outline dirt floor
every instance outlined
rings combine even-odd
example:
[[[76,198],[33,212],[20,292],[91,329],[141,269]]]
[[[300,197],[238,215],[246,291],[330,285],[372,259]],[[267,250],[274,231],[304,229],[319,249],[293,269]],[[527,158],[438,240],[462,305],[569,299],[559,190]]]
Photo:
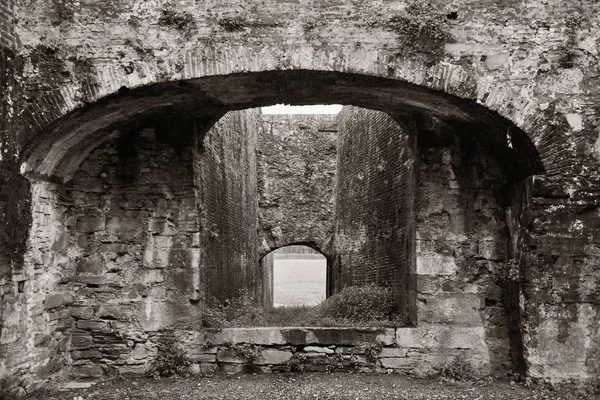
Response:
[[[356,374],[342,373],[329,374],[321,373],[304,373],[299,374],[235,375],[218,374],[208,377],[168,379],[163,380],[141,379],[116,379],[95,384],[87,388],[67,389],[64,384],[29,395],[28,399],[60,400],[113,399],[123,400],[176,399],[257,399],[261,400],[282,399],[402,399],[408,400],[443,399],[470,399],[474,400],[495,399],[519,399],[524,400],[561,399],[600,399],[599,395],[593,395],[589,391],[536,385],[528,387],[505,381],[444,384],[432,380],[414,379],[399,375]],[[70,383],[71,388],[78,383]]]

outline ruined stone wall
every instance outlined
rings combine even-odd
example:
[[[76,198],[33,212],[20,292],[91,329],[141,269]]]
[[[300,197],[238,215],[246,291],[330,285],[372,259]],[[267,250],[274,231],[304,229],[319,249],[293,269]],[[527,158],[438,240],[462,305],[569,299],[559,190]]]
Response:
[[[2,90],[2,111],[14,104],[16,119],[0,112],[2,154],[0,188],[0,252],[3,272],[18,265],[26,250],[25,236],[36,206],[53,197],[32,190],[32,206],[28,206],[28,184],[15,173],[23,145],[32,145],[32,139],[72,134],[68,140],[41,147],[41,154],[51,154],[50,166],[62,151],[85,158],[91,148],[72,146],[80,138],[92,148],[97,145],[96,130],[163,106],[184,105],[184,100],[210,108],[220,104],[224,109],[275,101],[336,101],[383,109],[424,112],[461,121],[481,121],[493,115],[507,119],[527,133],[541,157],[546,178],[536,177],[535,182],[544,182],[534,200],[550,204],[543,209],[538,206],[535,218],[524,218],[522,237],[529,240],[529,231],[542,232],[533,244],[523,243],[520,271],[533,271],[522,297],[526,360],[534,377],[598,379],[594,364],[598,331],[588,310],[598,310],[595,302],[572,301],[581,290],[594,287],[598,275],[596,227],[600,218],[594,198],[598,177],[600,153],[598,130],[598,33],[599,3],[550,0],[546,3],[531,1],[511,2],[435,1],[425,14],[410,13],[410,2],[300,1],[295,3],[276,1],[258,2],[182,1],[175,7],[163,2],[120,1],[109,3],[100,0],[85,2],[19,2],[15,7],[20,65],[15,67],[24,95],[14,96],[15,91]],[[213,75],[268,70],[331,70],[338,74],[319,81],[318,95],[306,95],[314,76],[293,80],[282,74],[270,81],[225,87],[230,77],[194,91],[186,84],[166,83],[146,96],[128,97],[128,88]],[[504,125],[494,133],[484,128],[471,132],[502,156],[520,166],[512,171],[527,174],[535,152],[518,152],[515,127]],[[17,273],[4,281],[3,320],[27,327],[27,320],[19,317],[33,299],[24,287],[35,277]],[[544,294],[561,282],[552,278],[556,269],[576,283],[548,302]],[[21,352],[21,343],[1,341],[2,350],[12,354]],[[3,70],[11,76],[12,61],[2,52]],[[565,351],[578,355],[577,363],[563,364]],[[354,93],[348,90],[360,79],[345,72],[367,75]],[[584,218],[568,213],[581,205],[588,207]],[[390,88],[402,80],[425,88],[405,84],[400,91]],[[11,365],[3,376],[20,376]],[[31,177],[40,172],[25,165],[23,169]],[[372,81],[373,76],[391,78],[384,84]],[[563,239],[560,255],[552,243]],[[9,163],[3,150],[13,149]],[[588,321],[586,326],[575,324],[575,319]],[[532,205],[532,198],[524,198],[522,204]],[[575,221],[578,228],[564,232]],[[374,82],[370,91],[363,82]],[[579,351],[570,352],[575,342]],[[538,245],[549,237],[548,245]],[[112,94],[110,102],[101,99]],[[25,290],[19,294],[19,281]]]
[[[272,115],[262,114],[258,146],[259,220],[261,251],[264,254],[270,250],[290,244],[299,243],[307,244],[327,253],[333,229],[333,197],[337,150],[337,115]]]
[[[198,306],[190,304],[190,299],[195,299],[201,248],[200,227],[194,192],[193,157],[191,146],[180,152],[160,140],[155,129],[151,127],[132,133],[125,133],[110,143],[95,150],[80,167],[68,186],[67,194],[72,204],[65,213],[66,224],[70,232],[69,255],[77,261],[70,285],[75,296],[70,315],[74,318],[71,342],[72,375],[78,377],[99,376],[113,373],[144,372],[146,367],[142,360],[147,349],[144,345],[159,331],[177,326],[196,327],[201,326]]]
[[[13,11],[14,2],[10,0],[0,0],[0,394],[10,391],[14,393],[24,394],[23,379],[29,368],[45,362],[53,365],[56,346],[63,339],[58,333],[53,343],[37,342],[38,347],[48,344],[48,348],[33,352],[34,340],[34,333],[28,328],[31,324],[27,309],[32,293],[31,288],[32,282],[35,278],[27,274],[24,259],[26,249],[27,233],[32,217],[29,182],[19,174],[19,152],[26,140],[24,136],[16,134],[20,123],[18,116],[21,110],[20,81],[21,63],[17,60],[18,46],[14,29],[15,17]],[[39,316],[43,311],[43,307],[38,301],[36,312]],[[50,366],[49,372],[57,370]],[[24,349],[31,350],[30,355]]]
[[[495,158],[475,143],[452,132],[443,132],[449,142],[444,146],[432,146],[420,145],[417,170],[416,211],[416,252],[418,325],[443,325],[468,330],[482,330],[491,374],[503,377],[507,371],[513,371],[506,300],[508,230],[505,222],[507,186],[505,174]]]
[[[195,181],[198,192],[200,207],[199,211],[205,231],[206,243],[201,267],[206,278],[204,284],[206,295],[222,300],[239,296],[241,288],[261,299],[262,280],[259,270],[257,239],[257,191],[256,152],[259,118],[259,110],[254,109],[228,113],[220,119],[202,139],[194,161]]]
[[[547,377],[554,380],[571,379],[578,381],[598,382],[600,374],[600,275],[598,271],[600,256],[599,233],[600,181],[577,178],[565,186],[560,179],[545,177],[536,177],[527,182],[518,194],[529,203],[522,215],[522,224],[531,228],[525,232],[522,244],[526,250],[521,256],[516,273],[520,278],[524,306],[522,320],[524,334],[523,339],[528,372],[536,377]]]
[[[417,328],[303,327],[272,327],[209,329],[194,334],[183,332],[175,336],[177,343],[191,359],[190,372],[195,373],[211,373],[215,371],[234,373],[265,373],[291,371],[346,372],[404,373],[418,377],[438,375],[442,369],[463,370],[468,367],[473,377],[485,377],[488,370],[488,361],[482,329],[441,326],[426,326]],[[251,358],[246,356],[239,350],[252,343],[254,353]]]
[[[414,182],[415,140],[395,120],[385,113],[353,107],[345,107],[339,115],[339,144],[335,207],[334,259],[332,276],[335,292],[352,285],[375,284],[392,288],[399,311],[406,314],[407,318],[414,318],[414,292],[411,286],[411,277],[414,273]]]

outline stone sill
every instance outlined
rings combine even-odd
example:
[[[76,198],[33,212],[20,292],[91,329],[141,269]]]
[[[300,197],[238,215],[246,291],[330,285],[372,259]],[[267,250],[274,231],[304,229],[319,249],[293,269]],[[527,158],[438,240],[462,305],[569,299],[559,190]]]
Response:
[[[232,343],[250,343],[266,346],[293,345],[299,346],[316,344],[320,345],[357,346],[364,342],[380,343],[384,346],[390,346],[420,348],[444,348],[467,349],[475,347],[487,347],[484,340],[485,334],[483,327],[467,327],[443,325],[422,325],[418,327],[387,328],[367,327],[269,327],[206,329],[200,332],[204,341],[216,345]]]

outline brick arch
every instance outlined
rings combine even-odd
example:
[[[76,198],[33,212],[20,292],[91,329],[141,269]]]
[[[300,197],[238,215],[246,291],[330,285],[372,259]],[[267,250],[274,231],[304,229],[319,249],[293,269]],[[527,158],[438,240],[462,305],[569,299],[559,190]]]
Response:
[[[393,56],[385,52],[345,48],[318,50],[304,45],[286,52],[237,48],[213,48],[187,52],[184,65],[139,61],[134,72],[129,74],[121,68],[104,68],[93,76],[81,79],[39,98],[22,113],[27,126],[23,135],[30,139],[22,155],[22,172],[31,176],[64,177],[81,161],[81,157],[112,134],[112,126],[176,108],[194,112],[196,116],[219,115],[228,110],[247,108],[282,102],[293,104],[336,103],[351,104],[387,112],[394,115],[424,113],[456,123],[472,123],[483,141],[491,145],[515,178],[555,170],[553,155],[544,152],[551,147],[554,155],[557,148],[550,143],[560,143],[559,136],[553,132],[544,113],[534,104],[506,83],[490,80],[467,67],[443,62],[429,66],[419,61],[396,58],[392,69],[388,60]],[[511,139],[512,148],[507,147],[507,136]]]
[[[295,246],[305,246],[311,248],[324,256],[327,260],[331,260],[333,256],[329,237],[325,241],[323,238],[305,239],[299,240],[292,237],[284,237],[280,241],[269,243],[264,239],[259,250],[259,259],[263,258],[270,253],[284,247]]]

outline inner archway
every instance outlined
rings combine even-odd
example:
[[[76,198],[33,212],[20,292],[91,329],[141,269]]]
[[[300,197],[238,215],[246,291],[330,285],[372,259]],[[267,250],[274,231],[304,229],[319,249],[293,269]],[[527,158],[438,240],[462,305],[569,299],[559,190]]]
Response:
[[[307,246],[299,245],[290,245],[272,251],[261,260],[262,268],[268,268],[271,263],[273,279],[272,283],[273,289],[273,307],[306,307],[315,306],[326,299],[327,291],[327,268],[328,260],[323,254]]]

